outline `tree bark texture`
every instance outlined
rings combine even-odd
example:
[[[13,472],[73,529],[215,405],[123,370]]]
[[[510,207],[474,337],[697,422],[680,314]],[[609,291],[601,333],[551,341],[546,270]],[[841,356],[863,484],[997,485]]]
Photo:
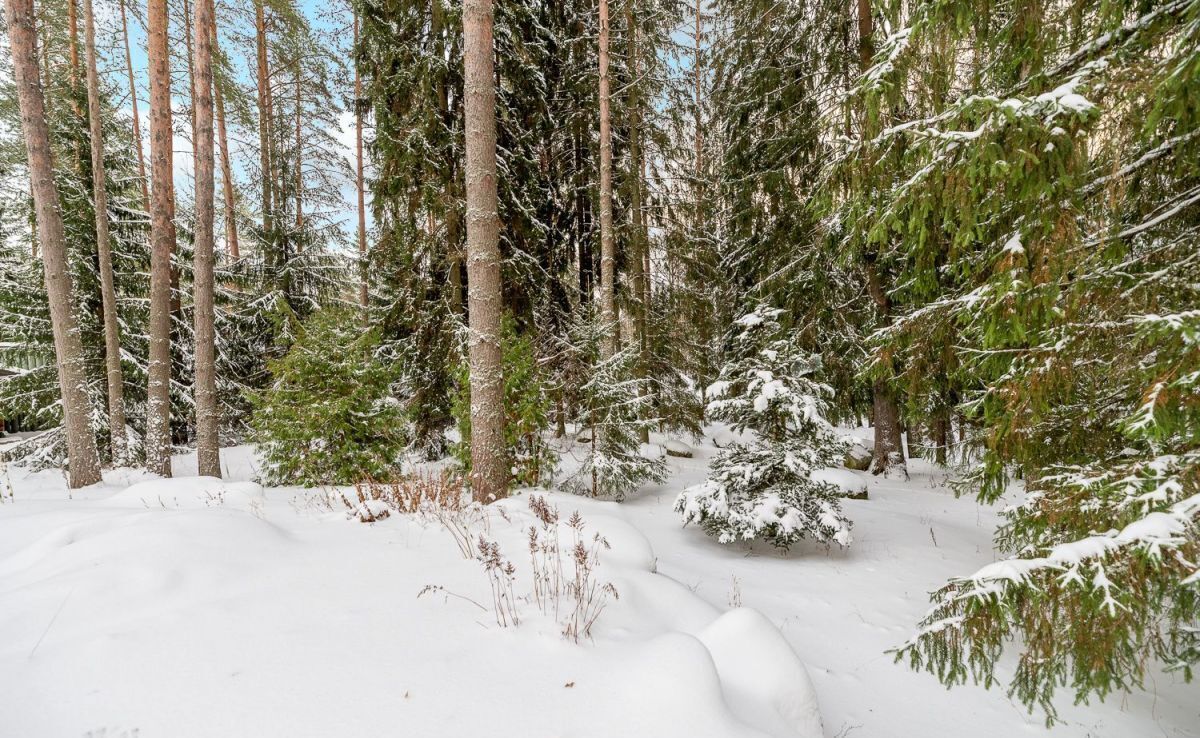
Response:
[[[167,0],[147,0],[147,35],[150,89],[151,162],[152,193],[151,212],[151,272],[149,336],[150,342],[148,376],[146,434],[146,464],[149,471],[165,476],[171,476],[170,443],[170,407],[172,280],[172,258],[175,248],[174,212],[172,170],[172,120],[168,39]]]
[[[26,150],[52,324],[68,454],[68,484],[73,489],[100,481],[100,466],[94,436],[88,424],[91,408],[87,392],[82,344],[76,315],[72,281],[67,268],[66,244],[59,195],[53,175],[49,134],[37,56],[35,17],[32,0],[6,0],[6,16],[15,83]]]
[[[87,88],[95,221],[105,343],[105,357],[108,397],[108,414],[111,452],[114,465],[123,465],[126,460],[126,440],[120,341],[108,216],[102,128],[92,0],[83,0]]]
[[[194,39],[194,116],[196,136],[195,147],[196,168],[195,179],[194,286],[195,385],[194,390],[198,473],[203,476],[221,477],[219,452],[219,415],[216,392],[214,309],[214,186],[215,175],[213,79],[212,68],[212,44],[214,21],[213,0],[195,0]]]
[[[602,347],[602,358],[608,360],[616,354],[618,346],[617,338],[618,332],[615,298],[615,239],[613,219],[612,150],[612,139],[610,109],[609,51],[610,35],[610,24],[607,0],[599,0],[599,83],[600,215],[601,267],[600,318],[605,331]]]
[[[498,222],[493,31],[492,0],[466,0],[464,6],[464,72],[466,136],[466,203],[471,425],[472,491],[476,501],[489,502],[504,497],[507,491],[508,469],[503,436],[503,381],[501,361],[500,333],[502,302]]]

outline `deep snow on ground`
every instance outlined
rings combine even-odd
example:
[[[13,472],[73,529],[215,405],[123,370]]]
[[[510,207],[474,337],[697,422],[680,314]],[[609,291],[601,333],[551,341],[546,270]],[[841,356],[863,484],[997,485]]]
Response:
[[[928,606],[928,593],[951,575],[968,573],[996,558],[990,543],[997,512],[946,491],[941,472],[914,460],[909,482],[868,478],[870,500],[846,502],[856,539],[849,551],[802,545],[786,555],[762,545],[721,546],[695,528],[682,528],[671,506],[679,488],[700,481],[715,449],[707,438],[691,459],[668,457],[672,477],[619,505],[555,493],[546,497],[565,517],[577,509],[585,520],[584,541],[599,531],[612,546],[600,551],[596,579],[616,588],[591,635],[578,645],[562,637],[560,620],[519,600],[520,626],[501,629],[486,608],[492,598],[481,564],[463,558],[450,535],[433,520],[395,515],[370,525],[356,522],[318,490],[263,489],[252,483],[256,464],[248,447],[223,450],[226,481],[195,478],[194,458],[176,458],[176,480],[163,481],[132,470],[109,471],[102,485],[68,494],[60,474],[9,469],[15,497],[0,512],[0,737],[56,736],[255,736],[647,736],[800,736],[1200,736],[1196,688],[1155,670],[1147,692],[1075,708],[1064,694],[1061,725],[1050,732],[1000,691],[967,686],[947,691],[929,675],[913,673],[885,652],[906,639]],[[493,507],[474,530],[497,542],[516,569],[516,598],[529,594],[528,492]],[[450,592],[417,595],[428,584]],[[574,533],[559,526],[565,549]]]

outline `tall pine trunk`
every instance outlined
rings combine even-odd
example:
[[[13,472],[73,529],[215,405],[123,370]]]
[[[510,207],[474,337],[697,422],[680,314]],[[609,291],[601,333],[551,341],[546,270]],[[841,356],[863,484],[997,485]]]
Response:
[[[613,221],[612,142],[610,111],[609,49],[610,31],[608,0],[599,0],[599,84],[600,214],[601,267],[600,318],[605,331],[602,343],[602,359],[607,360],[616,355],[618,330],[615,300],[615,238]]]
[[[214,76],[213,85],[216,119],[216,126],[221,152],[222,183],[224,206],[224,220],[226,247],[231,261],[240,260],[240,251],[236,215],[234,184],[226,125],[224,100],[220,85]],[[218,40],[214,15],[214,22],[212,26],[212,42],[213,54],[216,54]]]
[[[123,378],[108,216],[101,115],[92,0],[83,0],[87,86],[95,221],[105,343],[105,356],[108,396],[108,412],[111,453],[114,465],[123,465],[126,460],[126,444]]]
[[[259,121],[260,169],[261,179],[262,221],[264,238],[270,241],[273,229],[270,145],[269,94],[269,83],[264,0],[256,0],[255,7],[257,102]],[[268,264],[272,263],[268,257]]]
[[[68,453],[68,483],[72,489],[100,481],[100,466],[94,436],[89,426],[90,406],[82,345],[75,309],[72,281],[67,266],[67,253],[59,195],[54,178],[48,127],[37,56],[35,17],[32,0],[5,0],[10,51],[25,143],[51,319],[62,403],[63,421]]]
[[[143,197],[143,206],[148,208],[150,200],[144,150],[140,120],[138,100],[129,42],[128,27],[125,6],[125,0],[119,0],[119,6],[127,71],[132,109],[132,124],[134,141],[137,155],[139,182]]]
[[[175,246],[172,164],[172,121],[168,37],[167,0],[147,0],[147,36],[150,90],[151,158],[152,193],[151,212],[151,245],[150,336],[146,422],[146,464],[149,471],[165,476],[171,476],[170,443],[170,407],[172,280],[172,256]]]
[[[294,99],[295,109],[295,145],[296,149],[295,174],[295,190],[296,226],[298,233],[303,227],[302,193],[303,189],[303,152],[302,129],[302,113],[301,64],[299,56],[295,63]]]
[[[361,274],[359,290],[359,298],[365,321],[367,320],[367,312],[369,297],[368,283],[364,169],[362,103],[362,89],[361,76],[358,58],[359,48],[359,17],[355,11],[353,24],[355,57],[354,64],[355,113],[356,150],[356,176],[358,231],[357,235]]]
[[[214,14],[212,0],[195,0],[194,40],[194,115],[196,138],[194,269],[195,402],[198,467],[199,475],[221,477],[218,434],[219,416],[216,393],[214,310],[214,191],[215,172],[212,49]]]
[[[629,63],[632,77],[629,88],[630,206],[633,215],[634,227],[629,261],[632,293],[631,307],[638,353],[635,375],[639,380],[639,395],[646,395],[646,375],[648,363],[648,338],[647,329],[649,305],[648,298],[648,253],[649,249],[642,198],[641,102],[638,66],[638,34],[634,0],[626,0],[625,11],[626,24],[629,35]],[[649,443],[649,425],[640,425],[639,438],[642,443]]]
[[[505,497],[509,472],[503,437],[503,381],[501,361],[500,330],[502,305],[497,194],[496,137],[492,0],[465,0],[463,15],[465,44],[464,49],[468,300],[469,322],[469,372],[471,407],[471,436],[472,490],[475,501],[488,502]]]

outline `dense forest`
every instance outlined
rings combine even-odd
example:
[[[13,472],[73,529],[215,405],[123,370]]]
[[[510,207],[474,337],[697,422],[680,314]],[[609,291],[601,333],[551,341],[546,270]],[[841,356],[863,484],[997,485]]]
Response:
[[[29,470],[62,470],[79,495],[116,469],[139,468],[170,478],[178,455],[194,452],[200,476],[227,477],[227,449],[252,443],[263,485],[308,488],[398,485],[444,468],[440,481],[482,508],[537,487],[619,502],[672,478],[668,460],[723,428],[701,480],[671,492],[675,522],[698,526],[714,543],[852,549],[855,504],[824,470],[846,466],[902,484],[914,468],[942,473],[953,493],[1002,507],[992,564],[932,583],[932,606],[889,656],[946,684],[997,686],[1052,725],[1057,700],[1119,699],[1167,672],[1189,679],[1200,653],[1200,0],[770,0],[338,0],[5,0],[0,76],[0,419],[17,440],[0,447],[0,463]],[[504,584],[499,552],[490,576]]]

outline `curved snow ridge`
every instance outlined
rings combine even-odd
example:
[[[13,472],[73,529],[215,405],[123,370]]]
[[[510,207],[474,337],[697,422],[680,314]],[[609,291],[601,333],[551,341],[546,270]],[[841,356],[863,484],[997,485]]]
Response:
[[[258,513],[262,511],[265,498],[263,488],[255,482],[229,482],[216,477],[201,476],[180,478],[157,478],[134,484],[108,497],[104,503],[118,507],[178,509],[197,509],[223,507]]]
[[[626,688],[632,689],[631,696],[645,700],[643,687],[667,698],[662,684],[676,684],[672,691],[683,690],[692,704],[707,704],[705,735],[764,735],[773,738],[820,738],[824,735],[816,693],[805,666],[780,631],[761,612],[741,607],[723,613],[681,583],[656,571],[656,558],[647,536],[626,520],[619,504],[547,492],[545,500],[558,508],[564,521],[577,509],[584,522],[586,539],[597,533],[610,543],[600,554],[595,575],[600,582],[611,582],[619,595],[608,603],[591,634],[599,647],[611,642],[634,648],[639,657],[627,668]],[[526,498],[519,497],[500,503],[513,527],[528,530]],[[677,724],[669,730],[638,724],[638,734],[685,735]],[[662,705],[663,715],[679,715],[672,705]],[[495,537],[508,539],[494,528]],[[564,544],[572,539],[563,532]]]

